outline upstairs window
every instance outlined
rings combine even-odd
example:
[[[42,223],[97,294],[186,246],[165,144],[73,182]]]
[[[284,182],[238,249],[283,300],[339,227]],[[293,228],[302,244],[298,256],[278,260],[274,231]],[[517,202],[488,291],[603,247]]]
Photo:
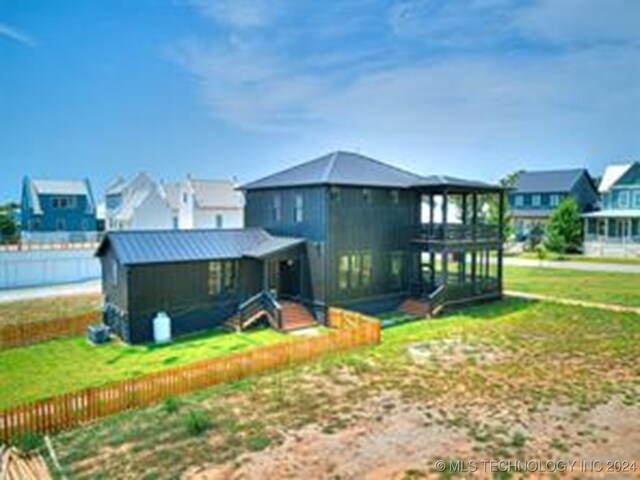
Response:
[[[118,285],[119,273],[119,266],[117,261],[113,259],[112,263],[111,276],[111,282],[113,286],[117,286]]]
[[[391,285],[395,288],[401,288],[402,284],[403,255],[402,252],[392,252],[390,256],[390,277]]]
[[[550,198],[550,205],[551,207],[555,207],[559,205],[560,201],[560,196],[557,194],[551,194],[549,198]]]
[[[524,205],[524,199],[523,195],[519,194],[514,196],[514,203],[516,207],[523,207]]]
[[[223,215],[221,214],[216,214],[215,219],[216,228],[219,229],[223,228]]]
[[[183,203],[186,204],[188,203],[188,195],[185,191],[183,194]]]
[[[303,197],[300,193],[295,195],[294,218],[294,222],[297,223],[301,223],[303,220]]]
[[[640,208],[640,190],[636,191],[635,190],[633,194],[634,202],[634,207],[636,208]]]
[[[275,194],[273,198],[272,213],[272,217],[274,222],[280,222],[282,218],[282,199],[280,194]]]
[[[366,188],[362,190],[362,195],[363,201],[366,205],[370,205],[372,202],[372,193],[371,189]]]
[[[621,208],[628,208],[629,206],[629,192],[627,191],[621,191],[620,193],[619,191],[618,202],[618,207]]]
[[[541,195],[537,194],[533,194],[531,197],[531,202],[533,207],[537,207],[541,206]]]
[[[336,204],[340,202],[340,189],[339,187],[333,186],[330,190],[330,198],[332,202]]]
[[[338,272],[338,286],[340,290],[347,290],[349,286],[349,255],[342,255],[339,257]]]
[[[393,205],[398,205],[400,200],[400,192],[397,190],[391,190],[390,194],[391,198],[391,201]]]

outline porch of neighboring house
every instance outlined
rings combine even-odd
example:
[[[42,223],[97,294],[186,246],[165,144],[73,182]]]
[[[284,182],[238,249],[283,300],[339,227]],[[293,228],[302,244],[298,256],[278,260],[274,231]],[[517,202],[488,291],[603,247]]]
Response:
[[[640,210],[631,210],[627,211],[619,210],[608,211],[604,210],[583,215],[584,219],[584,250],[585,255],[600,256],[640,256]]]
[[[421,189],[423,209],[421,223],[416,230],[412,241],[413,249],[418,258],[419,271],[413,275],[412,296],[399,307],[401,312],[423,316],[435,315],[443,308],[465,303],[500,298],[502,294],[503,262],[502,235],[505,199],[503,189],[469,188],[461,186],[443,186]],[[490,202],[495,210],[495,223],[489,222],[487,209]]]
[[[265,320],[276,330],[286,332],[312,327],[317,325],[316,319],[306,305],[308,298],[306,284],[309,274],[306,259],[306,243],[304,239],[276,237],[271,241],[259,246],[255,251],[249,252],[245,255],[257,261],[262,275],[262,287],[258,293],[240,304],[237,316],[232,323],[239,332],[255,322]]]

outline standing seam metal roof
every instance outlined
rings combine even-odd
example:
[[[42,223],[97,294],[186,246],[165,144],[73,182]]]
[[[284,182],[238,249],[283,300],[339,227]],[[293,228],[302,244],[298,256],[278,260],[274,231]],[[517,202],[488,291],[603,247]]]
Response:
[[[119,261],[125,265],[167,263],[194,261],[237,259],[253,252],[265,255],[269,253],[269,248],[259,249],[259,245],[284,247],[304,242],[304,239],[294,239],[286,237],[274,237],[264,230],[259,228],[248,228],[244,229],[212,230],[177,230],[155,231],[121,231],[108,233],[96,252],[96,256],[103,256],[109,246],[114,250]]]

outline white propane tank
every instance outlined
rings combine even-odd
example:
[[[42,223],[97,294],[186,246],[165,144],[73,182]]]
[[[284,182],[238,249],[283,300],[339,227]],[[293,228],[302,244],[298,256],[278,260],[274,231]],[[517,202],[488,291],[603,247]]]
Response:
[[[153,321],[153,327],[154,339],[155,343],[166,343],[171,341],[171,320],[166,312],[159,312],[156,316]]]

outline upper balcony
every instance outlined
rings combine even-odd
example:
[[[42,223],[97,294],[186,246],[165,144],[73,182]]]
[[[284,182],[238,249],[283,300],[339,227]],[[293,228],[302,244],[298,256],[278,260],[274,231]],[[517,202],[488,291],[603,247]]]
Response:
[[[426,244],[431,243],[489,243],[500,242],[502,239],[499,226],[486,224],[432,224],[426,223],[418,226],[413,236],[413,242]]]

